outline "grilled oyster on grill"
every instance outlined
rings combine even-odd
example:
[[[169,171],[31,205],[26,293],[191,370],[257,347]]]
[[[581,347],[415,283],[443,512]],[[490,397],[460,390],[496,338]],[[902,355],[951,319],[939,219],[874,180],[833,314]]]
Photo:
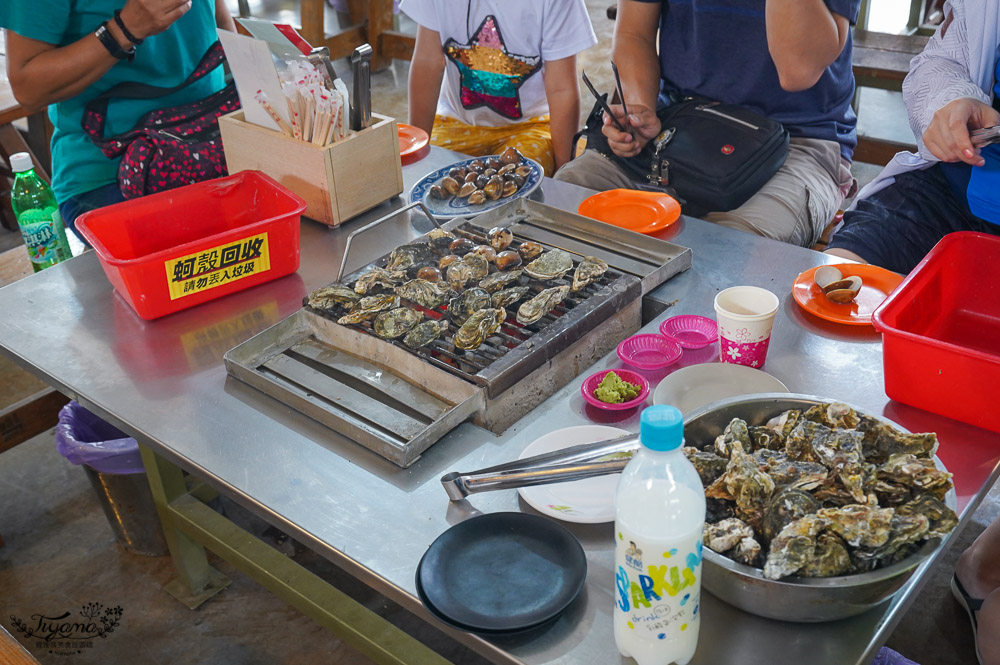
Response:
[[[316,290],[308,296],[307,304],[314,308],[324,310],[332,310],[337,305],[345,307],[349,309],[355,305],[362,297],[351,288],[340,284],[334,284]]]
[[[381,268],[375,267],[359,277],[356,281],[354,287],[355,292],[359,294],[364,295],[383,289],[391,289],[406,280],[406,274],[404,270],[394,271],[389,271]]]
[[[404,271],[412,266],[435,261],[433,253],[429,244],[425,243],[416,243],[412,244],[399,246],[390,253],[386,267],[387,271]]]
[[[491,304],[491,299],[490,294],[483,289],[479,288],[471,288],[461,293],[458,297],[450,300],[448,304],[448,313],[452,320],[459,326],[463,325],[470,316],[477,311],[485,308],[489,308]]]
[[[394,308],[399,307],[399,297],[393,294],[362,297],[353,310],[346,315],[338,319],[338,323],[344,325],[353,324],[357,324],[373,317],[380,312]]]
[[[432,248],[438,252],[443,253],[447,253],[450,243],[457,237],[449,231],[440,228],[436,228],[428,232],[429,243]]]
[[[420,323],[407,333],[403,339],[404,344],[412,348],[418,348],[428,344],[436,339],[447,330],[448,326],[447,321],[441,320],[428,320]]]
[[[572,287],[572,291],[579,291],[605,274],[608,269],[608,264],[604,261],[596,257],[588,256],[578,265],[574,273]]]
[[[409,331],[423,319],[423,313],[406,307],[400,307],[379,313],[375,318],[373,325],[373,329],[378,336],[387,339],[394,339]]]
[[[530,287],[524,286],[507,288],[493,293],[491,299],[493,308],[506,308],[521,300],[530,289]]]
[[[441,305],[447,300],[455,296],[455,292],[444,281],[431,281],[420,279],[413,279],[395,288],[395,293],[401,297],[427,308],[432,309]]]
[[[456,333],[454,340],[455,346],[460,349],[469,350],[477,348],[490,336],[499,330],[506,317],[505,309],[490,307],[476,311],[470,316]]]
[[[529,300],[521,304],[517,313],[517,321],[523,325],[529,325],[536,322],[560,303],[569,293],[571,287],[564,285],[545,289]]]
[[[563,250],[555,249],[546,252],[526,265],[524,269],[528,275],[537,279],[545,281],[557,279],[573,268],[572,256]]]
[[[512,270],[508,272],[497,272],[489,274],[478,283],[480,287],[491,293],[495,292],[513,285],[521,278],[522,270]]]

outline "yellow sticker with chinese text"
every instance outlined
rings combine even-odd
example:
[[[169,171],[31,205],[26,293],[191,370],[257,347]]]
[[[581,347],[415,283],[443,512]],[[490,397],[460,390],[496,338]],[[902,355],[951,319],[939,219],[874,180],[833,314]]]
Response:
[[[166,261],[165,266],[170,298],[174,300],[233,282],[266,271],[270,269],[268,237],[267,232],[233,241],[227,244],[203,250],[193,254]]]

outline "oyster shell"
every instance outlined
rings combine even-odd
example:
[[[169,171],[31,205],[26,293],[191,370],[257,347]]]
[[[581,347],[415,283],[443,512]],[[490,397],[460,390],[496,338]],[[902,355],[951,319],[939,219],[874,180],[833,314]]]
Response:
[[[731,454],[732,445],[734,441],[738,441],[741,445],[744,451],[752,451],[752,445],[749,434],[747,422],[739,418],[733,418],[725,428],[722,434],[717,437],[714,444],[715,453],[720,456],[728,459]]]
[[[853,547],[877,548],[885,544],[889,537],[891,521],[895,511],[891,508],[880,508],[856,504],[852,504],[839,508],[819,510],[816,514],[828,521],[827,529],[839,535],[845,542]]]
[[[429,243],[415,243],[398,247],[390,253],[386,269],[391,272],[396,271],[404,271],[413,266],[425,263],[433,262],[435,259]]]
[[[521,300],[530,289],[530,287],[524,286],[503,289],[492,294],[491,299],[492,306],[495,308],[506,308]]]
[[[693,447],[685,447],[681,450],[695,468],[698,473],[703,485],[708,486],[712,484],[716,479],[724,473],[728,465],[728,460],[717,455],[711,452],[703,451]]]
[[[395,293],[405,299],[427,308],[432,309],[441,305],[447,300],[454,297],[455,293],[444,281],[430,281],[422,279],[413,279],[395,288]]]
[[[827,527],[827,520],[815,514],[805,516],[786,525],[771,542],[764,568],[764,577],[775,580],[794,574],[814,558],[817,544],[817,536]]]
[[[349,309],[355,305],[361,298],[359,294],[351,288],[340,284],[333,284],[316,290],[309,295],[307,299],[307,304],[314,308],[322,310],[332,310],[338,305]]]
[[[706,498],[706,523],[713,523],[736,516],[733,508],[731,502],[719,499]]]
[[[427,233],[430,246],[435,250],[439,252],[446,252],[451,242],[456,239],[455,235],[449,231],[444,229],[436,228]]]
[[[767,504],[761,526],[760,532],[766,542],[773,540],[786,525],[809,514],[814,514],[823,507],[811,494],[802,490],[794,489],[784,489],[774,494]]]
[[[492,273],[488,275],[480,281],[479,286],[489,292],[492,293],[511,286],[511,285],[516,284],[522,274],[522,270],[512,270],[507,272],[500,272]]]
[[[915,492],[929,494],[940,500],[950,488],[952,474],[937,469],[932,459],[919,458],[911,454],[894,454],[877,471],[878,479],[896,483],[913,488]]]
[[[373,325],[373,329],[378,336],[387,339],[394,339],[408,332],[423,319],[423,313],[406,307],[399,307],[378,314],[375,318]]]
[[[489,260],[480,253],[472,252],[462,257],[462,262],[470,267],[472,271],[472,279],[479,280],[485,277],[489,274]]]
[[[821,464],[812,462],[803,462],[789,459],[784,452],[763,448],[753,452],[753,457],[758,466],[772,477],[777,489],[786,488],[809,490],[814,489],[822,484],[829,474],[828,469]]]
[[[570,254],[562,250],[555,249],[546,252],[526,265],[524,269],[526,273],[530,276],[540,280],[546,281],[560,278],[567,272],[573,268],[573,262]]]
[[[726,553],[727,557],[733,560],[748,566],[759,567],[763,561],[761,545],[752,537],[745,537],[730,551]]]
[[[346,315],[338,319],[338,323],[344,325],[360,323],[375,316],[380,312],[390,309],[399,307],[399,297],[393,294],[384,294],[361,298],[353,310]]]
[[[862,547],[854,550],[851,555],[853,565],[857,569],[862,571],[874,569],[901,559],[910,554],[914,544],[926,538],[930,523],[927,517],[921,514],[898,514],[891,517],[885,542],[879,547]]]
[[[797,410],[790,410],[784,412],[773,418],[766,423],[765,427],[772,430],[779,438],[783,443],[786,439],[797,424],[801,416],[801,411]]]
[[[852,561],[844,542],[837,536],[828,532],[823,532],[816,538],[816,547],[812,558],[801,568],[796,572],[801,577],[830,577],[840,575],[849,571],[852,565]]]
[[[578,291],[595,281],[605,274],[608,269],[608,264],[604,261],[596,257],[588,256],[578,265],[574,273],[572,287],[572,291]]]
[[[448,326],[447,321],[441,320],[428,320],[420,323],[407,333],[403,339],[404,344],[412,348],[419,348],[428,344],[436,339],[447,330]]]
[[[764,449],[778,451],[784,450],[784,441],[775,431],[763,426],[752,426],[748,428],[753,448],[756,451]]]
[[[523,325],[529,325],[535,323],[565,299],[571,289],[568,285],[545,289],[529,300],[521,304],[517,312],[517,322]]]
[[[388,271],[382,268],[374,267],[359,277],[356,281],[354,287],[355,292],[361,295],[365,295],[383,289],[391,289],[406,280],[406,273],[403,271]]]
[[[491,298],[489,293],[483,289],[479,288],[470,288],[461,293],[458,297],[451,299],[448,304],[448,314],[455,323],[460,326],[474,313],[479,310],[491,307]]]
[[[937,435],[933,433],[925,433],[909,434],[901,432],[887,424],[867,415],[862,415],[859,419],[857,430],[863,433],[863,452],[866,460],[878,464],[887,461],[891,455],[901,453],[912,454],[918,457],[927,458],[931,457],[935,454],[938,447]]]
[[[818,404],[811,407],[801,414],[802,419],[820,423],[832,429],[852,429],[858,426],[859,419],[855,411],[846,404],[834,402],[827,404]]]
[[[773,494],[775,487],[773,479],[756,465],[752,457],[745,452],[740,442],[734,439],[727,470],[713,486],[721,480],[724,484],[726,489],[735,502],[738,516],[755,528],[759,527],[767,503]],[[716,495],[714,498],[725,498]],[[705,495],[708,496],[708,488]]]
[[[445,274],[445,280],[453,290],[459,291],[465,287],[468,282],[475,280],[473,267],[468,263],[461,261],[453,263],[447,267]]]
[[[896,508],[896,515],[906,515],[921,514],[928,518],[929,522],[928,537],[944,537],[953,530],[958,523],[958,518],[955,512],[942,502],[929,495],[920,495],[911,501]]]
[[[728,518],[713,524],[706,524],[703,533],[703,545],[721,554],[734,548],[743,538],[754,537],[754,531],[749,525],[737,518]]]
[[[454,343],[457,348],[467,350],[478,348],[487,338],[495,333],[501,326],[506,318],[505,309],[488,307],[477,311],[472,314],[455,334]]]

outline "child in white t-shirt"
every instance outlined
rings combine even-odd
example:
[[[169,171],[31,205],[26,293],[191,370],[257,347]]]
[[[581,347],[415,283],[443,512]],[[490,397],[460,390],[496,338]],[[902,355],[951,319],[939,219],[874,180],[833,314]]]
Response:
[[[580,104],[575,55],[597,43],[583,0],[403,0],[400,9],[419,24],[409,77],[409,123],[430,133],[433,144],[476,156],[501,153],[507,146],[515,146],[526,156],[542,164],[548,176],[571,158],[571,140],[579,125]]]

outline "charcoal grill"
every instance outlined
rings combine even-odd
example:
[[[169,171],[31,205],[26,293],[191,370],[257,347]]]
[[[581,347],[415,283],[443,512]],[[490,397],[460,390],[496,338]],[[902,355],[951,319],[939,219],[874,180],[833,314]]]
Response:
[[[335,323],[340,314],[307,307],[228,352],[224,360],[229,373],[325,424],[401,466],[410,466],[425,449],[466,418],[499,434],[640,327],[642,294],[690,265],[690,250],[521,198],[476,218],[451,220],[442,226],[423,209],[435,225],[484,245],[486,231],[495,225],[511,228],[517,242],[538,241],[546,250],[557,248],[570,252],[576,266],[585,256],[598,256],[610,265],[603,277],[567,298],[559,307],[527,327],[516,323],[513,305],[502,328],[475,351],[457,351],[451,341],[458,328],[452,324],[444,337],[417,351],[396,340],[384,340],[373,334],[371,322],[347,326]],[[337,281],[349,284],[374,266],[385,267],[388,253],[345,278],[342,265]],[[421,206],[418,202],[352,233],[345,248],[345,260],[353,238],[389,218]],[[572,281],[572,270],[559,280],[530,284],[533,292]],[[444,307],[424,311],[427,318],[444,317]]]

